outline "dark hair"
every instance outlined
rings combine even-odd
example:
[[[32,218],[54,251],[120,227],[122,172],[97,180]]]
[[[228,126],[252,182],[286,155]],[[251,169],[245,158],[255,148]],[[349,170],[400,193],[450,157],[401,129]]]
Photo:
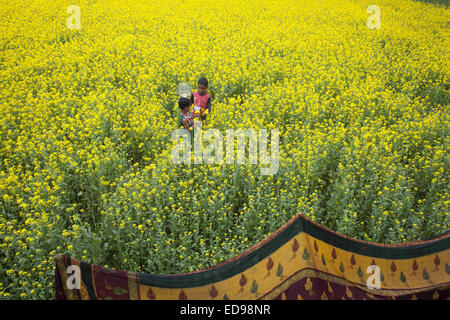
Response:
[[[202,77],[198,80],[198,84],[203,85],[207,87],[208,87],[208,80],[206,78]]]
[[[180,109],[183,109],[189,106],[190,106],[191,103],[189,99],[183,97],[179,99],[178,104]]]

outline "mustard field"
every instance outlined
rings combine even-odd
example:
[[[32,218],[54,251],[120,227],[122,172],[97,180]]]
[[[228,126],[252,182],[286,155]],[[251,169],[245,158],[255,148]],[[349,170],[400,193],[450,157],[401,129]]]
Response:
[[[449,131],[450,11],[444,3],[408,0],[250,0],[54,1],[4,0],[0,5],[0,299],[54,299],[54,256],[59,253],[102,266],[131,271],[171,274],[200,270],[230,259],[268,236],[299,212],[332,230],[362,240],[380,243],[394,243],[423,240],[449,231]],[[187,81],[195,91],[199,77],[207,77],[213,107],[203,128],[224,132],[228,129],[279,129],[279,167],[275,175],[260,175],[261,164],[174,164],[170,156],[175,143],[171,138],[179,117],[177,85]],[[379,28],[368,28],[368,6],[379,6]],[[67,11],[74,4],[80,11]]]

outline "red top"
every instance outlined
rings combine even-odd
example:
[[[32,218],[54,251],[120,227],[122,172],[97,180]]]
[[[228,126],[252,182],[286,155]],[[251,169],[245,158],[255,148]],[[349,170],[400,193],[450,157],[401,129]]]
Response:
[[[194,104],[193,102],[194,106],[200,106],[204,111],[207,107],[207,104],[210,97],[210,95],[209,94],[201,95],[197,92],[193,92]]]

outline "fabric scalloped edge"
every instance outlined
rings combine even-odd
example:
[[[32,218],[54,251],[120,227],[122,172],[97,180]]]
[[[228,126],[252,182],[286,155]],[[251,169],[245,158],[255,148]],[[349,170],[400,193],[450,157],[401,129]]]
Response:
[[[450,231],[428,240],[398,244],[379,244],[353,239],[325,228],[299,213],[270,236],[245,251],[239,255],[213,267],[189,273],[164,275],[133,272],[105,268],[74,259],[66,255],[58,254],[55,259],[55,297],[59,300],[155,300],[200,300],[219,299],[242,300],[271,299],[329,300],[430,299],[450,299]]]

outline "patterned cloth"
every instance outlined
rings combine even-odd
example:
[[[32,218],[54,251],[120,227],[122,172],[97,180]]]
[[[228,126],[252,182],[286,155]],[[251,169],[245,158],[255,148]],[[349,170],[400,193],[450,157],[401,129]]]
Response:
[[[326,229],[302,215],[298,214],[272,235],[238,256],[211,268],[185,274],[164,275],[130,272],[99,267],[62,255],[56,257],[55,283],[56,299],[160,299],[164,300],[181,299],[195,300],[220,299],[306,299],[372,300],[377,299],[448,299],[450,295],[450,232],[429,240],[402,244],[377,244],[353,239]],[[80,289],[70,289],[73,271],[68,272],[67,268],[72,265],[80,273]],[[370,265],[376,265],[379,269],[367,270]]]

